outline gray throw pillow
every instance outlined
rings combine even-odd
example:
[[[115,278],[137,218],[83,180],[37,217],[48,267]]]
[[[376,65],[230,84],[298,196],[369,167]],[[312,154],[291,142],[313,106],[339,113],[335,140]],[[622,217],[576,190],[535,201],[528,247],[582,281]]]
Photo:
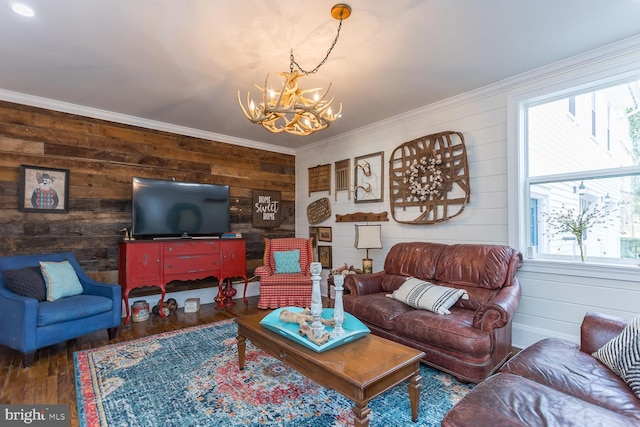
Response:
[[[19,295],[34,298],[40,301],[46,301],[46,287],[44,279],[42,275],[40,266],[25,267],[20,269],[6,270],[4,272],[7,288],[12,292]]]

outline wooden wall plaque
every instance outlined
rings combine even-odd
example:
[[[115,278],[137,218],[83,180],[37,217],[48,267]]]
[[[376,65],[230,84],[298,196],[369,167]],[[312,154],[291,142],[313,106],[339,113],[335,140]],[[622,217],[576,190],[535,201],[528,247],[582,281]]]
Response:
[[[261,228],[278,227],[281,225],[281,213],[280,209],[281,205],[281,195],[280,191],[260,190],[253,189],[252,194],[252,223],[253,227]]]
[[[324,191],[328,191],[329,194],[331,194],[331,179],[330,175],[331,171],[331,164],[324,165],[320,165],[315,167],[308,168],[308,175],[309,197],[312,192]]]

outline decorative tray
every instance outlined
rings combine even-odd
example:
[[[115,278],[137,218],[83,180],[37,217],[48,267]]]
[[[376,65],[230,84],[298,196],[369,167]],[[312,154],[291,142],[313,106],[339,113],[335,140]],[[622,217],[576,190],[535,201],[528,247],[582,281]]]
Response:
[[[370,333],[370,330],[360,321],[352,315],[345,312],[342,326],[346,333],[343,336],[336,339],[330,339],[326,344],[318,345],[310,341],[306,336],[302,336],[298,334],[299,325],[295,323],[284,322],[279,319],[281,310],[287,310],[294,313],[302,312],[305,309],[298,307],[284,307],[275,310],[267,315],[261,320],[260,324],[266,328],[317,352],[322,352],[360,338]],[[329,319],[333,317],[333,308],[324,308],[321,314],[322,318]],[[330,333],[334,328],[326,326],[327,333]]]

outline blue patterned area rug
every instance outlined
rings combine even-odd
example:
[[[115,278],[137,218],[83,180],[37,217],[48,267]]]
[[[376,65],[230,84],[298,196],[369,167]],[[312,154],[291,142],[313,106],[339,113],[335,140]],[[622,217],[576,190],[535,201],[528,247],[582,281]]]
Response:
[[[236,323],[230,320],[166,333],[74,353],[75,377],[79,422],[81,426],[113,427],[118,426],[288,426],[351,426],[354,421],[351,401],[334,391],[323,388],[247,342],[245,370],[238,370],[236,337],[237,329]],[[450,376],[423,365],[419,420],[412,424],[407,382],[401,384],[370,401],[370,426],[439,426],[442,419],[452,406],[471,390],[471,386],[460,383]]]

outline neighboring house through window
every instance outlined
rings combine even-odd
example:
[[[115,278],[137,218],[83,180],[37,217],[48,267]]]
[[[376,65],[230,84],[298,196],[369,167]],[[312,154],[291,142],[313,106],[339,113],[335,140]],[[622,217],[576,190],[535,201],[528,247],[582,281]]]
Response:
[[[581,86],[579,90],[564,90],[562,94],[553,93],[520,103],[520,134],[523,139],[521,180],[523,199],[528,206],[520,206],[529,213],[521,216],[520,235],[527,238],[527,253],[538,258],[579,261],[580,248],[584,250],[588,261],[611,263],[629,263],[640,258],[640,142],[640,92],[638,79],[606,85]],[[590,225],[581,234],[557,226],[564,221],[570,223],[570,218],[579,219],[581,214]]]

